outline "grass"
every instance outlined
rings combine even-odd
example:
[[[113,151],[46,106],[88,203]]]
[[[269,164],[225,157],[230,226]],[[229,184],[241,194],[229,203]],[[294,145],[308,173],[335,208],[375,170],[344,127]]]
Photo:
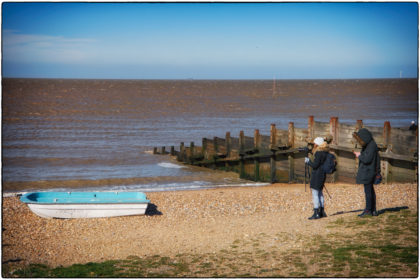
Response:
[[[3,264],[2,277],[49,278],[71,278],[94,277],[116,278],[125,277],[153,277],[157,278],[186,277],[320,277],[418,277],[418,220],[417,213],[406,210],[396,212],[385,213],[377,217],[360,218],[356,217],[342,217],[330,222],[327,226],[332,234],[308,236],[279,233],[274,236],[259,234],[247,240],[236,239],[229,247],[218,252],[205,255],[193,254],[180,254],[174,257],[160,256],[159,255],[144,257],[131,256],[124,260],[114,260],[98,263],[77,264],[67,267],[60,267],[52,268],[42,264],[32,264],[28,266],[17,268],[8,263]],[[297,248],[285,250],[281,248],[285,245],[301,244]]]

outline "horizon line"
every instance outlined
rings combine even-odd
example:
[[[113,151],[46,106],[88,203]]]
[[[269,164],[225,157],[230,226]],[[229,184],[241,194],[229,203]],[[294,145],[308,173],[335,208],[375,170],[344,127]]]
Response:
[[[2,79],[33,79],[66,80],[181,80],[185,81],[218,80],[265,80],[270,81],[277,80],[275,81],[288,80],[388,80],[392,79],[396,80],[413,79],[418,79],[418,77],[373,77],[365,78],[367,77],[351,78],[91,78],[69,77],[4,77],[3,75]]]

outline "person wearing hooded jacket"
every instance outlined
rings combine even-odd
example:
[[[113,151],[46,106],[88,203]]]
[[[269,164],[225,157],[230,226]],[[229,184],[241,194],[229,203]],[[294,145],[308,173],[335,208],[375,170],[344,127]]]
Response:
[[[359,165],[356,179],[356,183],[364,185],[365,198],[366,206],[363,212],[357,216],[362,217],[368,215],[377,216],[376,207],[376,196],[373,185],[377,173],[378,149],[377,145],[374,140],[370,131],[365,128],[362,128],[358,131],[353,134],[354,138],[361,144],[362,148],[361,152],[354,152],[355,156],[359,159]]]
[[[312,194],[314,209],[314,214],[308,219],[318,219],[327,216],[324,209],[324,197],[322,191],[325,183],[326,177],[326,172],[321,168],[326,159],[329,151],[329,147],[322,137],[318,137],[314,139],[314,147],[313,151],[314,157],[313,163],[307,156],[305,159],[305,163],[312,167],[312,171],[310,183],[310,186]]]

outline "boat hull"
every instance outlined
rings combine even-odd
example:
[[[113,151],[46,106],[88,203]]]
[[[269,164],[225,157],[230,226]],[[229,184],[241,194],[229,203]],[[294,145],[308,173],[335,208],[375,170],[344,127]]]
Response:
[[[27,204],[31,211],[37,215],[44,218],[94,218],[139,215],[144,215],[146,211],[149,202],[144,193],[136,192],[60,192],[40,192],[36,193],[29,193],[22,196],[21,201]]]
[[[44,218],[90,218],[113,217],[119,216],[140,215],[144,215],[148,205],[147,203],[143,204],[60,204],[30,204],[29,202],[28,206],[31,210],[33,212],[37,215]]]

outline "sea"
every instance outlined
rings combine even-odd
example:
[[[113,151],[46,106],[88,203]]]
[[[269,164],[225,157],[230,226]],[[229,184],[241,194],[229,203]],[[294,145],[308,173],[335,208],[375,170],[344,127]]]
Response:
[[[61,191],[172,191],[235,186],[259,186],[263,184],[239,179],[238,174],[184,165],[168,156],[152,155],[153,147],[172,146],[178,148],[182,141],[188,146],[192,140],[199,147],[203,138],[225,137],[226,132],[230,131],[232,137],[238,137],[241,130],[248,136],[254,136],[254,129],[259,129],[261,134],[269,135],[270,124],[276,124],[277,129],[286,129],[290,121],[297,127],[307,127],[308,116],[314,116],[315,121],[329,122],[330,117],[338,117],[340,123],[355,124],[358,119],[368,126],[383,126],[384,121],[390,121],[392,127],[408,128],[412,120],[418,121],[418,79],[290,80],[103,80],[75,79],[32,79],[2,78],[2,192],[7,193],[48,190]]]

